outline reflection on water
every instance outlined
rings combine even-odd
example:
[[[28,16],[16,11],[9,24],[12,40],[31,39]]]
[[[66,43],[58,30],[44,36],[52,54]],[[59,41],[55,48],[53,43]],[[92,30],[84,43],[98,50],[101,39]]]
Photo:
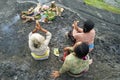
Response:
[[[12,20],[12,24],[16,23],[20,18],[19,14],[18,14],[11,19]]]
[[[37,2],[36,1],[28,0],[23,0],[25,1],[21,0],[17,0],[18,3],[24,3],[29,2],[30,3],[37,4]]]
[[[51,0],[37,0],[37,2],[32,0],[27,0],[21,1],[23,0],[17,0],[18,3],[31,3],[35,4],[39,3],[44,4],[49,2]]]
[[[10,22],[4,23],[1,24],[2,30],[4,32],[9,32],[13,29],[10,29],[10,25],[11,26],[17,22],[20,18],[18,14],[15,16],[10,20],[8,21]]]

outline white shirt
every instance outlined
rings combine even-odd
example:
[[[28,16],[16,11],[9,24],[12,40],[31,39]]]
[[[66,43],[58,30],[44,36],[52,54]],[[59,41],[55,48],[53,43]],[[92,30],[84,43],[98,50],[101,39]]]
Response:
[[[35,53],[33,54],[40,56],[45,54],[48,49],[49,51],[49,49],[48,45],[52,36],[53,35],[49,32],[46,33],[46,37],[44,42],[43,42],[39,48],[35,48],[34,46],[31,38],[33,38],[31,36],[36,34],[39,35],[41,34],[37,33],[34,33],[30,32],[29,35],[29,47],[31,51],[31,53]],[[38,36],[37,36],[38,38],[40,37]],[[48,54],[48,56],[49,56],[49,55]]]

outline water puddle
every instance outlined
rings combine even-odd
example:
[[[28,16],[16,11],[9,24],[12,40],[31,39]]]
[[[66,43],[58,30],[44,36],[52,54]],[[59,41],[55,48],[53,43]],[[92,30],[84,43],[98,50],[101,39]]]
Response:
[[[20,1],[22,0],[17,0],[18,3],[29,3],[38,4],[36,3],[44,4],[50,2],[50,0],[39,0],[35,1],[29,0]]]
[[[11,26],[17,22],[20,18],[18,14],[15,16],[10,20],[8,21],[10,22],[4,23],[1,24],[2,30],[4,32],[11,32],[13,29],[9,27]]]
[[[17,0],[17,3],[30,3],[37,4],[37,2],[35,1],[30,0],[26,0],[22,1],[23,0]]]
[[[50,0],[37,0],[39,3],[44,4],[50,2]]]

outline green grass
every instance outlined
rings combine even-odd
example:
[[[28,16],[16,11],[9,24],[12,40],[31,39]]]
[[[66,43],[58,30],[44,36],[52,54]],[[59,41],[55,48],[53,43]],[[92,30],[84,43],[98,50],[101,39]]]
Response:
[[[110,11],[114,13],[120,14],[120,8],[118,8],[116,7],[103,2],[103,0],[84,0],[85,3],[92,6],[96,7],[100,9],[104,9]]]

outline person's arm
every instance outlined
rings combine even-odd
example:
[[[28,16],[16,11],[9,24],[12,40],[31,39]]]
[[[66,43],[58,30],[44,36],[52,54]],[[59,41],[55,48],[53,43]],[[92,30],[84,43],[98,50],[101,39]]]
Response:
[[[77,27],[77,30],[79,33],[83,32],[83,29],[79,27]]]
[[[29,38],[29,42],[27,43],[29,43],[29,47],[31,51],[36,51],[33,45],[33,41]]]
[[[82,43],[83,42],[78,41],[80,42],[76,42],[73,47],[73,49],[78,45]]]
[[[34,33],[38,31],[38,28],[34,28],[36,29],[33,29],[32,33]]]
[[[32,29],[34,30],[30,32],[28,37],[30,38],[30,37],[33,33],[37,32],[37,31],[36,27],[35,29]]]
[[[73,36],[79,33],[78,32],[76,29],[73,29],[73,33],[72,31]]]
[[[74,21],[73,25],[72,23],[73,29],[74,29],[78,32],[80,33],[83,32],[83,29],[79,27],[78,26],[78,22],[80,21]]]
[[[36,27],[32,32],[33,33],[37,32],[37,31]]]
[[[48,45],[51,39],[52,35],[50,32],[47,32],[46,34],[46,38],[44,43],[46,44],[44,45]]]
[[[73,33],[72,31],[73,36],[79,34],[77,33],[82,33],[83,31],[83,29],[77,26],[77,22],[74,22],[74,23],[73,27],[74,25],[73,29]]]
[[[82,41],[83,39],[84,33],[80,33],[75,30],[73,30],[73,36],[76,40],[77,41]]]
[[[41,24],[40,26],[38,19],[36,22],[36,29],[37,29],[45,33],[49,32],[45,29],[41,27]]]
[[[46,38],[44,43],[46,44],[44,45],[48,45],[52,36],[52,34],[48,31],[40,26],[39,22],[37,20],[36,22],[36,29],[37,29],[45,33],[46,33]]]
[[[51,75],[51,77],[56,78],[60,76],[61,74],[66,72],[69,71],[70,67],[70,66],[67,60],[65,60],[64,64],[62,66],[59,71],[53,71]]]
[[[72,46],[70,47],[65,47],[64,50],[65,51],[71,50],[72,52],[73,48]]]

